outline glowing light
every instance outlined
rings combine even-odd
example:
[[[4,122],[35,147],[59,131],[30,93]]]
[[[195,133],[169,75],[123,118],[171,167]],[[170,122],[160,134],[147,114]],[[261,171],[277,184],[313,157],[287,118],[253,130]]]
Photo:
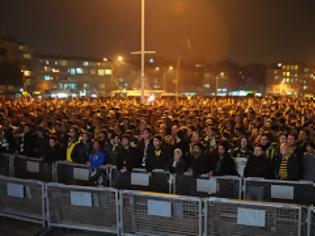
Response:
[[[173,66],[169,66],[169,70],[171,71],[175,68]]]
[[[121,62],[125,59],[121,56],[118,56],[117,59],[120,63]]]
[[[160,68],[158,67],[155,68],[156,71],[160,71]]]
[[[148,99],[148,102],[152,103],[153,101],[154,103],[155,98],[156,97],[152,94]]]

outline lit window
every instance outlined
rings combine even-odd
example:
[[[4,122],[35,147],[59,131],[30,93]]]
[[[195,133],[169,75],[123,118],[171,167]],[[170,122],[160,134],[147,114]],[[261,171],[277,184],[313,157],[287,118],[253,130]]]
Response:
[[[101,89],[105,89],[106,87],[106,85],[104,84],[99,84],[99,88]]]
[[[304,91],[305,90],[309,87],[305,85],[306,86],[303,86]]]
[[[210,88],[210,84],[204,84],[204,88]]]
[[[27,59],[31,59],[32,57],[32,55],[28,53],[27,54],[23,54],[23,58]]]
[[[25,70],[24,72],[24,76],[29,77],[27,76],[31,76],[31,72],[29,70]]]
[[[289,78],[286,78],[286,82],[289,83],[290,82]]]
[[[89,66],[89,62],[88,61],[84,61],[83,64],[85,66]]]
[[[289,76],[290,76],[290,72],[287,72],[286,75]]]
[[[295,70],[298,70],[298,65],[295,65]]]
[[[76,68],[76,73],[79,74],[83,74],[84,72],[82,68]]]
[[[91,74],[94,75],[96,74],[96,70],[95,69],[91,69]]]
[[[51,68],[47,66],[44,66],[44,71],[47,72],[51,71]]]
[[[106,75],[111,75],[112,74],[112,70],[110,69],[106,69],[105,72]]]
[[[283,72],[283,76],[286,76],[286,72]]]
[[[68,64],[68,61],[64,60],[60,60],[60,65],[65,66],[69,65]]]
[[[105,76],[106,73],[104,69],[98,69],[98,75],[101,76]]]
[[[71,68],[67,71],[72,75],[75,75],[76,73],[76,72],[75,68]]]
[[[44,75],[43,80],[48,81],[53,80],[53,77],[48,75]]]
[[[58,69],[52,68],[52,72],[55,73],[59,73],[61,71]]]

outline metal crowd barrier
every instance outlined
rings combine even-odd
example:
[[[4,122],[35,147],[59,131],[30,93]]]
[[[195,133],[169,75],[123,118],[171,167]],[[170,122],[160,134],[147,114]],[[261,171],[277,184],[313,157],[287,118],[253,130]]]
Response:
[[[278,202],[292,203],[306,205],[310,205],[314,204],[314,189],[313,182],[303,181],[288,181],[270,180],[255,178],[247,178],[244,182],[244,194],[246,200],[252,200]]]
[[[118,198],[118,191],[110,188],[100,188],[64,185],[63,184],[49,183],[47,186],[47,201],[48,223],[48,227],[66,228],[70,229],[85,230],[97,232],[119,233],[119,221]]]
[[[308,221],[309,221],[308,228],[308,236],[315,236],[315,208],[311,207],[309,208]]]
[[[241,199],[242,179],[238,177],[234,176],[222,176],[214,177],[208,178],[210,177],[205,177],[199,176],[201,177],[196,178],[192,176],[182,175],[175,175],[174,188],[174,194],[203,197],[214,196],[220,197],[237,199]]]
[[[147,191],[163,193],[171,193],[172,189],[172,184],[170,180],[170,174],[166,172],[163,170],[153,170],[151,175],[150,177],[145,169],[134,169],[130,172],[129,172],[122,174],[116,175],[117,180],[116,183],[117,187],[120,189],[134,190]]]
[[[202,202],[200,198],[179,196],[164,194],[155,194],[144,192],[126,190],[120,192],[120,215],[122,231],[122,235],[180,235],[191,236],[202,235]]]
[[[55,182],[62,183],[68,185],[79,185],[86,186],[95,185],[91,182],[90,178],[91,168],[87,165],[77,164],[64,161],[57,161],[59,162],[56,162],[54,173],[55,171]],[[104,176],[104,180],[106,179],[105,177],[109,178],[109,173],[107,173],[107,171],[104,167],[100,167],[98,170],[100,171],[100,176]],[[110,186],[110,182],[108,179],[108,183],[104,183],[105,187],[106,186]]]
[[[42,182],[31,180],[25,180],[9,177],[0,176],[0,215],[6,217],[29,222],[35,223],[42,224],[43,228],[45,225],[45,198],[44,185]]]
[[[1,153],[0,154],[0,175],[7,176],[13,176],[13,164],[14,156],[13,154]]]
[[[31,179],[38,180],[46,182],[51,182],[53,179],[53,164],[48,163],[44,163],[42,159],[26,157],[18,155],[14,157],[14,166],[13,171],[14,173],[14,177],[26,179]]]
[[[217,236],[218,235],[231,235],[236,236],[253,235],[257,235],[298,236],[303,236],[307,234],[307,209],[297,205],[280,203],[268,203],[250,202],[215,198],[211,198],[205,201],[205,219],[204,223],[205,235]]]

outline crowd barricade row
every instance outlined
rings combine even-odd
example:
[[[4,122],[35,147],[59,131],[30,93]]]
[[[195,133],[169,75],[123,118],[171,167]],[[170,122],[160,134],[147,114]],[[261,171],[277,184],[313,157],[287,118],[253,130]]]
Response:
[[[217,198],[210,198],[205,201],[205,219],[204,223],[205,235],[213,236],[220,235],[231,235],[235,236],[252,235],[266,235],[289,236],[303,236],[307,235],[307,208],[292,204],[280,203],[249,202],[245,201]]]
[[[14,158],[14,154],[2,153],[0,153],[0,175],[7,176],[13,176],[13,168],[14,162],[13,164]]]
[[[33,158],[19,155],[15,155],[13,163],[14,163],[13,168],[14,177],[26,179],[30,179],[37,180],[45,182],[52,182],[53,178],[53,164],[47,163],[46,163],[41,159],[37,158]]]
[[[191,236],[202,235],[202,200],[199,198],[166,194],[162,194],[125,190],[120,192],[120,208],[121,230],[122,235],[180,235]]]
[[[305,181],[289,181],[271,180],[256,178],[246,178],[244,181],[244,198],[247,200],[253,200],[264,201],[279,202],[299,204],[306,205],[310,205],[314,204],[314,186],[313,182]]]
[[[310,207],[309,209],[308,220],[308,236],[315,236],[315,209],[314,207]]]
[[[119,233],[119,222],[118,199],[118,191],[110,188],[100,188],[81,186],[74,186],[52,183],[46,184],[47,192],[47,204],[48,226],[53,227],[66,228],[99,232]]]
[[[57,161],[55,167],[54,173],[55,178],[55,182],[62,183],[68,185],[76,185],[87,186],[94,185],[96,184],[92,182],[97,182],[99,179],[99,185],[103,185],[107,187],[111,186],[110,185],[110,181],[109,178],[110,172],[108,169],[103,166],[97,169],[97,173],[98,177],[99,178],[94,181],[91,180],[91,173],[92,171],[89,165],[85,165],[72,163],[65,161]]]
[[[112,176],[112,181],[114,186],[120,189],[146,191],[164,193],[172,193],[171,175],[163,170],[157,169],[152,171],[151,175],[148,174],[146,169],[134,169],[130,172],[127,172],[123,174],[118,174],[117,170],[118,169],[114,168],[115,173]]]
[[[238,177],[234,176],[226,176],[208,177],[202,176],[196,177],[185,175],[175,175],[174,187],[174,194],[186,195],[191,196],[205,197],[214,196],[227,198],[240,199],[241,197],[242,183],[242,179]]]
[[[24,221],[40,224],[44,227],[45,225],[45,192],[44,183],[38,181],[32,180],[26,180],[10,177],[0,176],[0,215],[6,217]]]

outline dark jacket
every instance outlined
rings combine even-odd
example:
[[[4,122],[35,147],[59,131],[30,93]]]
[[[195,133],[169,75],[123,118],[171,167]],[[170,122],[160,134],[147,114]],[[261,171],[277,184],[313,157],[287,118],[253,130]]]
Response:
[[[156,147],[153,147],[148,150],[148,154],[146,162],[146,168],[148,172],[150,172],[155,169],[160,169],[167,170],[170,160],[170,154],[166,148],[162,147],[158,150],[154,148]]]
[[[287,165],[287,170],[288,176],[286,180],[293,181],[301,179],[302,175],[302,164],[301,159],[294,153],[289,157]],[[282,157],[280,156],[278,156],[275,160],[275,176],[279,178],[279,173],[281,162]]]
[[[61,161],[65,160],[65,155],[63,149],[60,144],[57,144],[53,147],[48,147],[47,155],[45,156],[44,157],[44,162],[47,163],[52,163],[57,161]]]
[[[193,155],[190,156],[188,166],[189,164],[189,168],[191,168],[193,172],[193,175],[196,177],[210,172],[211,168],[210,158],[203,154],[199,155],[201,156],[196,157]]]
[[[177,174],[181,175],[185,173],[187,170],[187,165],[185,159],[181,158],[176,164],[174,164],[174,160],[172,159],[170,163],[169,169],[172,174]]]
[[[271,165],[269,161],[263,156],[258,157],[251,155],[246,164],[246,166],[244,172],[244,177],[259,177],[268,179],[273,178],[273,173]]]
[[[21,138],[19,145],[19,154],[24,155],[30,157],[34,157],[35,139],[35,135],[31,132],[27,133]]]
[[[91,144],[89,143],[83,143],[82,141],[75,146],[71,155],[72,161],[78,164],[86,164],[88,160],[89,154],[91,148]]]
[[[210,165],[213,177],[214,176],[235,175],[238,175],[236,170],[235,167],[235,163],[231,157],[227,154],[225,154],[220,164],[220,158],[217,154],[211,157],[210,158]]]
[[[117,169],[120,170],[125,166],[126,167],[128,171],[130,171],[134,168],[140,168],[141,166],[141,161],[135,148],[131,147],[128,148],[130,149],[125,149],[124,147],[120,147],[118,151],[116,161]]]

